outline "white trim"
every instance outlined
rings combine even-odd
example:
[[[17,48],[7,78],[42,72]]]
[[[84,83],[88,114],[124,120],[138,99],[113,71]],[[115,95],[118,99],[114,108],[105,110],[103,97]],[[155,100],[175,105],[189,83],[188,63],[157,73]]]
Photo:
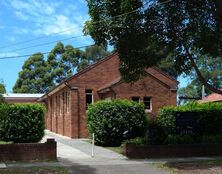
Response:
[[[145,109],[145,112],[152,112],[152,97],[148,96],[144,96],[143,99],[142,103],[143,102],[144,104],[144,99],[145,97],[150,98],[150,109]]]

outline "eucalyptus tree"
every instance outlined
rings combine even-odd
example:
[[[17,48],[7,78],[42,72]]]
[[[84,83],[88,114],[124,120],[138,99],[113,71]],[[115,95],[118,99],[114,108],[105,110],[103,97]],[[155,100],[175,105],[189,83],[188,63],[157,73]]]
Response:
[[[91,20],[87,21],[84,30],[85,34],[90,34],[97,44],[101,44],[107,46],[108,44],[113,45],[118,52],[121,61],[120,70],[123,79],[128,82],[137,80],[144,75],[144,69],[158,64],[165,59],[171,59],[178,74],[182,73],[190,73],[191,70],[195,70],[199,80],[211,91],[222,94],[222,92],[213,84],[211,84],[210,80],[204,77],[196,63],[202,56],[208,56],[209,59],[214,59],[221,56],[222,52],[222,5],[221,0],[150,0],[146,1],[140,0],[108,0],[104,1],[98,0],[87,0]]]

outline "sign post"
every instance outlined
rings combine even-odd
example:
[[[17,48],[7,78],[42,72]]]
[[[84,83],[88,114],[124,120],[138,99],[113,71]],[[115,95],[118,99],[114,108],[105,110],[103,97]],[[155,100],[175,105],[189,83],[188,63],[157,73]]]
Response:
[[[95,134],[93,132],[92,137],[92,154],[91,152],[92,159],[94,157],[94,153],[95,139]]]

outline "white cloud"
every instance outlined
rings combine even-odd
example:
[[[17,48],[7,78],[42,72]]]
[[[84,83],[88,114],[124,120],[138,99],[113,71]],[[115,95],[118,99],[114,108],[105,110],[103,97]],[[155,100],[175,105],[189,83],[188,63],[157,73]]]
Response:
[[[8,2],[11,6],[17,18],[23,21],[32,22],[34,25],[34,29],[27,31],[39,35],[40,34],[48,35],[56,33],[63,31],[60,35],[78,35],[82,34],[82,30],[84,23],[88,17],[87,15],[82,15],[82,13],[79,9],[77,5],[82,1],[80,0],[72,2],[64,1],[66,2],[60,1],[35,0],[8,0]],[[16,32],[25,33],[27,29],[18,29],[21,30]]]

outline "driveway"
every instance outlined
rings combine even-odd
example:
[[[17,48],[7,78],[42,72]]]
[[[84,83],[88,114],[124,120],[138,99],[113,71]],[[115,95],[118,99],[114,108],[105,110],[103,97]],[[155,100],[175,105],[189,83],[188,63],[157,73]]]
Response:
[[[63,166],[68,166],[70,169],[70,173],[83,174],[141,174],[166,174],[168,173],[157,168],[152,164],[145,160],[139,161],[141,160],[130,160],[126,158],[126,157],[122,155],[102,147],[96,146],[94,148],[94,157],[91,156],[92,145],[88,141],[87,139],[72,139],[47,131],[46,130],[46,134],[43,140],[44,142],[48,138],[54,138],[57,142],[57,154],[59,162]]]

